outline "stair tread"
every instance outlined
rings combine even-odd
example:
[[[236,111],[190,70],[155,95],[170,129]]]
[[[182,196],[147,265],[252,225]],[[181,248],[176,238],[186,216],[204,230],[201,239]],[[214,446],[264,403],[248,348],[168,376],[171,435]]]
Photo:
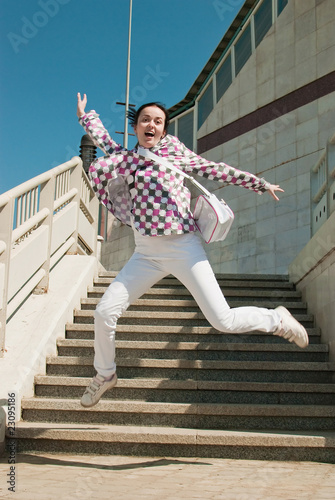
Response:
[[[216,273],[217,279],[238,280],[242,280],[242,281],[246,280],[265,281],[271,280],[272,281],[280,281],[289,282],[289,276],[286,274],[270,274],[232,273]],[[112,278],[116,277],[119,271],[109,271],[105,270],[99,272],[99,278]],[[178,280],[174,276],[170,274],[163,278],[161,281],[172,279]]]
[[[126,325],[118,324],[115,332],[149,333],[161,333],[184,334],[202,334],[206,335],[210,333],[219,336],[228,335],[215,329],[210,326],[192,326],[184,325],[186,326],[166,325]],[[85,332],[94,332],[94,327],[93,323],[67,323],[66,330],[70,331]],[[309,335],[318,336],[320,335],[320,327],[308,327],[307,325],[306,329]],[[252,335],[256,334],[259,336],[266,336],[273,335],[268,333],[259,331],[248,334],[242,334],[245,335]]]
[[[206,351],[211,350],[230,351],[234,350],[241,351],[262,351],[269,352],[273,351],[282,352],[328,352],[328,345],[322,344],[311,344],[302,351],[297,345],[288,343],[273,344],[269,343],[228,343],[214,342],[210,343],[206,342],[194,342],[190,341],[186,342],[152,341],[137,341],[139,340],[130,341],[116,340],[116,348],[123,349],[171,350],[193,350]],[[94,347],[94,340],[86,339],[58,339],[57,344],[60,347]]]
[[[320,362],[284,361],[279,363],[276,361],[243,361],[199,360],[161,359],[141,358],[142,359],[121,358],[117,360],[119,366],[147,367],[184,368],[211,369],[223,369],[268,370],[278,371],[289,370],[298,370],[303,371],[307,370],[320,371],[335,371],[335,363],[325,362]],[[52,364],[75,365],[92,365],[93,356],[47,356],[47,363]]]
[[[287,276],[283,279],[276,279],[276,275],[250,275],[246,276],[240,275],[224,275],[216,274],[216,279],[221,287],[238,288],[242,287],[247,288],[267,288],[271,289],[274,283],[278,289],[294,289],[294,284],[288,280]],[[173,276],[170,276],[158,281],[153,287],[154,288],[162,286],[166,286],[183,287],[183,284],[178,279]],[[109,285],[115,277],[101,276],[94,279],[94,285]]]
[[[270,296],[282,298],[283,297],[301,298],[301,292],[293,290],[288,289],[278,290],[273,290],[273,288],[264,290],[260,289],[251,290],[247,289],[242,289],[238,290],[230,288],[226,288],[221,287],[223,292],[225,296],[247,296],[254,295],[255,297]],[[191,300],[192,296],[191,293],[185,288],[178,288],[174,287],[168,288],[163,288],[155,287],[148,290],[144,293],[142,297],[150,295],[173,296],[181,296],[181,295],[189,297]],[[88,287],[88,294],[96,293],[103,294],[106,290],[106,286],[102,287],[100,286]]]
[[[123,318],[145,318],[147,319],[154,318],[152,319],[176,318],[176,313],[172,311],[150,311],[150,318],[148,316],[148,311],[132,311],[126,310],[122,315]],[[205,317],[201,311],[185,312],[178,312],[178,319],[182,320],[189,319],[205,319]],[[74,309],[74,315],[78,317],[93,317],[93,310],[86,310]],[[313,321],[314,317],[312,314],[295,314],[294,317],[299,321]]]
[[[142,332],[144,328],[146,332],[157,332],[158,329],[163,332],[170,333],[168,332],[175,333],[207,333],[211,330],[219,335],[229,335],[224,333],[217,330],[210,326],[192,326],[184,325],[186,326],[166,325],[139,325],[137,324],[131,325],[117,324],[117,331],[127,331],[131,329],[135,332]],[[93,331],[94,327],[92,323],[74,323],[68,322],[66,325],[66,329],[70,329],[79,331],[84,330]],[[307,327],[306,330],[317,332],[321,331],[319,327]],[[260,331],[254,331],[259,335],[273,335],[268,333]]]
[[[128,379],[118,378],[117,388],[121,388],[144,389],[142,388],[155,389],[197,390],[238,391],[265,391],[288,392],[312,392],[335,393],[335,384],[291,383],[279,382],[238,382],[206,381],[185,379],[179,380],[146,378]],[[46,385],[76,386],[85,388],[91,381],[91,377],[80,377],[41,375],[35,377],[35,384]]]
[[[155,298],[155,299],[142,298],[135,301],[131,304],[132,307],[136,306],[137,307],[162,307],[160,306],[169,307],[198,307],[196,301],[191,298],[187,299],[176,299],[163,297],[159,299]],[[259,299],[262,298],[261,303],[269,303],[271,307],[275,306],[273,299],[276,297],[281,304],[283,296],[261,294],[254,297],[255,300],[249,300],[248,304],[257,302],[260,303]],[[300,301],[285,301],[285,307],[289,309],[307,309],[307,303]],[[87,305],[96,306],[99,302],[101,298],[93,297],[81,299],[81,305]],[[236,296],[238,298],[230,301],[233,303],[240,302],[247,303],[244,300],[240,301],[236,300],[243,294]],[[225,294],[225,296],[229,301],[229,295]],[[267,296],[269,300],[265,300]]]
[[[335,432],[327,431],[294,431],[278,432],[265,430],[261,431],[210,430],[179,428],[132,426],[123,426],[107,424],[86,424],[27,422],[20,421],[16,426],[16,435],[22,438],[68,440],[102,441],[106,440],[112,442],[121,441],[134,443],[139,442],[154,443],[152,442],[184,444],[205,444],[239,446],[284,446],[299,447],[303,446],[318,447],[335,447]]]
[[[269,284],[269,282],[256,282],[252,281],[248,282],[232,282],[220,280],[217,280],[220,288],[225,293],[239,293],[243,292],[248,293],[264,291],[270,293],[275,290],[279,294],[284,294],[286,293],[301,297],[301,292],[295,289],[293,284],[288,282]],[[190,295],[190,291],[177,281],[167,280],[164,282],[160,281],[155,284],[149,289],[145,291],[143,295],[160,293],[165,294],[169,294],[173,293],[177,295]],[[94,292],[100,290],[104,292],[112,282],[112,280],[101,279],[95,280],[89,290]]]
[[[335,417],[335,409],[334,405],[312,405],[258,404],[238,404],[204,403],[186,403],[152,402],[133,400],[126,401],[102,399],[98,404],[91,408],[84,409],[84,411],[94,412],[125,412],[148,413],[199,414],[215,415],[276,416],[276,417],[293,416]],[[67,411],[83,411],[83,408],[78,399],[52,398],[43,398],[33,397],[22,400],[22,409],[41,409]]]

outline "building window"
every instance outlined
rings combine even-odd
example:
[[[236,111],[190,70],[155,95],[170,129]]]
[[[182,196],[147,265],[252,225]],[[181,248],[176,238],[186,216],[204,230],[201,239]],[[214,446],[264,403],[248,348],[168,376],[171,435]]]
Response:
[[[255,46],[257,47],[264,37],[272,25],[272,0],[264,0],[263,2],[257,11],[254,16],[255,32]]]
[[[213,108],[213,86],[212,82],[211,82],[204,93],[200,99],[198,103],[198,129],[201,129],[200,128],[205,121],[209,115]]]
[[[232,82],[232,77],[231,58],[231,54],[230,54],[223,63],[218,71],[216,75],[216,86],[217,92],[216,101],[218,102],[228,88]]]
[[[192,150],[194,149],[193,138],[193,125],[194,115],[193,111],[186,114],[178,119],[178,137],[181,142],[185,144],[186,147]]]
[[[175,135],[175,127],[176,129],[175,125],[176,125],[174,120],[172,123],[171,121],[168,127],[168,134],[173,135]]]
[[[278,9],[277,14],[279,15],[288,3],[288,0],[277,0],[278,2]]]
[[[251,47],[251,28],[250,23],[244,28],[244,31],[238,40],[235,45],[235,76],[238,74],[251,55],[252,50]]]

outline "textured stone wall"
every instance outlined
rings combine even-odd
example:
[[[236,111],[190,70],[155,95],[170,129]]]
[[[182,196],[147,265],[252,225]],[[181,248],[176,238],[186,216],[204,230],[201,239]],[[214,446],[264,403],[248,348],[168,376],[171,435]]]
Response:
[[[225,162],[258,175],[273,183],[279,184],[285,191],[280,197],[280,202],[276,202],[267,194],[259,196],[250,191],[232,186],[219,189],[218,183],[210,182],[208,186],[223,196],[235,212],[236,218],[233,228],[226,242],[207,246],[207,251],[215,272],[270,273],[287,273],[288,265],[310,239],[310,171],[321,155],[329,138],[335,133],[335,92],[327,93],[333,85],[333,79],[327,77],[335,70],[335,40],[333,34],[335,12],[331,1],[297,0],[289,3],[198,132],[202,141],[210,134],[227,125],[236,126],[237,119],[242,133],[228,142],[224,142],[225,129],[222,134],[222,143],[202,154],[209,159]],[[266,123],[247,131],[256,109],[259,116]],[[314,100],[312,92],[320,92],[320,85],[327,85],[326,94]],[[299,106],[299,101],[304,102],[311,100],[306,104]],[[285,104],[288,110],[285,114]]]
[[[330,78],[335,69],[335,44],[334,31],[335,11],[332,0],[294,0],[288,4],[216,106],[198,133],[199,144],[209,135],[226,126],[217,145],[201,154],[212,161],[222,161],[253,173],[281,186],[285,191],[276,203],[268,194],[258,195],[248,190],[232,186],[225,187],[214,181],[205,183],[209,188],[228,201],[235,213],[236,219],[226,242],[204,245],[215,273],[287,273],[289,265],[311,237],[310,206],[310,172],[322,153],[328,140],[335,133],[335,104],[334,79]],[[115,227],[112,232],[108,242],[103,244],[102,257],[104,266],[111,270],[119,270],[128,259],[134,247],[131,229],[124,227]],[[235,137],[227,141],[227,133],[234,128]],[[262,125],[252,126],[260,117]]]

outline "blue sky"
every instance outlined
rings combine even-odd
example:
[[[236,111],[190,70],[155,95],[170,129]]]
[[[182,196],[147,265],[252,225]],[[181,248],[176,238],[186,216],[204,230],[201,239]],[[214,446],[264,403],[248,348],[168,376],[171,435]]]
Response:
[[[125,100],[126,66],[128,38],[129,0],[0,0],[0,25],[1,39],[0,62],[1,79],[0,86],[1,125],[0,136],[0,194],[78,154],[83,130],[78,124],[76,114],[76,93],[80,92],[88,94],[88,108],[96,110],[110,132],[118,142],[123,142],[122,135],[114,134],[115,130],[123,130],[124,109],[114,103]],[[243,0],[133,0],[130,84],[130,102],[137,105],[157,100],[169,107],[183,99],[243,4]]]

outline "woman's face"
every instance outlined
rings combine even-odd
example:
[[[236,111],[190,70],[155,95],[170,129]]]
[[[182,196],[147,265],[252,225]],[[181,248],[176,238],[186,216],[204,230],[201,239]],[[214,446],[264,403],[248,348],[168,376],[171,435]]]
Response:
[[[146,148],[151,148],[157,144],[160,140],[160,139],[166,135],[165,126],[165,114],[159,107],[155,106],[148,106],[143,109],[140,113],[137,123],[134,127],[134,130],[138,140],[140,146]]]

